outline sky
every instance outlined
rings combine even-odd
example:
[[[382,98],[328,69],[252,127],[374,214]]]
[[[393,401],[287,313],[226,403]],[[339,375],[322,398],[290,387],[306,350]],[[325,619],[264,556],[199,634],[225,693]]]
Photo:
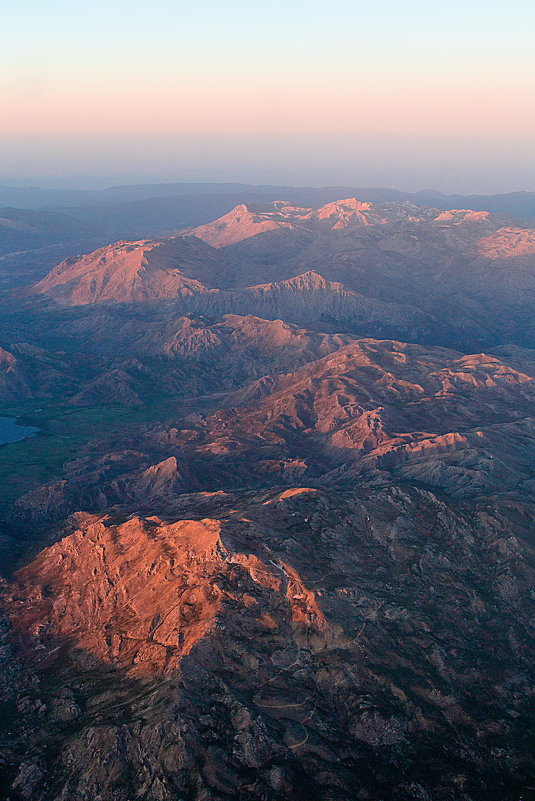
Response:
[[[535,190],[535,47],[535,6],[529,2],[386,0],[378,2],[355,0],[273,0],[255,3],[244,0],[150,0],[91,0],[20,0],[3,8],[0,56],[0,183],[91,186],[150,181],[210,180],[317,185],[340,184],[470,192]]]

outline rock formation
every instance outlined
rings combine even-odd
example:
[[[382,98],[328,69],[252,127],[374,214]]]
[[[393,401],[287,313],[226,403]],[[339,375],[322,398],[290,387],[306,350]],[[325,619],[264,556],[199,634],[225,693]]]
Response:
[[[0,798],[6,801],[357,801],[503,801],[529,797],[535,786],[533,701],[535,548],[535,352],[533,348],[533,231],[469,208],[441,211],[408,203],[368,203],[351,198],[308,209],[282,200],[267,206],[240,205],[219,220],[165,239],[120,242],[60,264],[27,295],[5,296],[0,321],[0,393],[15,411],[42,429],[32,441],[3,446],[0,541]]]

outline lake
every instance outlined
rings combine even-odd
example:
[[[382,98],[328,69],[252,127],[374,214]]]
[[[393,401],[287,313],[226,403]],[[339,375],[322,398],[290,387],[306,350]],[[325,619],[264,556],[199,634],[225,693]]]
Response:
[[[36,435],[40,429],[36,427],[28,426],[23,426],[16,423],[17,418],[4,417],[0,417],[0,445],[19,441]]]

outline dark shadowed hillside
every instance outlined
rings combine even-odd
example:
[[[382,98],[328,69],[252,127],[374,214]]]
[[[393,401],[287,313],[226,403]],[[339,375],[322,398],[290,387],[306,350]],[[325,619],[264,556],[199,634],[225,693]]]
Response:
[[[535,230],[491,210],[422,205],[402,197],[319,197],[307,204],[291,193],[268,199],[269,186],[206,219],[185,219],[172,231],[126,237],[59,261],[26,288],[4,293],[0,302],[0,392],[5,416],[38,429],[37,436],[0,446],[0,601],[0,799],[7,801],[357,801],[514,801],[532,796],[535,781],[533,702],[535,569],[535,352],[534,348]],[[143,187],[106,194],[111,226],[119,203],[151,204]]]

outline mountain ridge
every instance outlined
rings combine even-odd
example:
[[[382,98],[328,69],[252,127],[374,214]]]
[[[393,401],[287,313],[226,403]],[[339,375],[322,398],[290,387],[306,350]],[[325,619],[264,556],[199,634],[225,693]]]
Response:
[[[525,795],[535,783],[533,694],[535,550],[535,445],[534,232],[480,210],[423,208],[411,201],[380,203],[327,197],[313,205],[285,192],[272,199],[238,196],[238,207],[211,222],[202,230],[218,248],[187,232],[127,239],[62,262],[30,290],[0,297],[0,389],[6,412],[39,430],[34,437],[4,446],[0,472],[0,797],[16,801],[133,801],[223,801],[385,801],[497,801]]]

